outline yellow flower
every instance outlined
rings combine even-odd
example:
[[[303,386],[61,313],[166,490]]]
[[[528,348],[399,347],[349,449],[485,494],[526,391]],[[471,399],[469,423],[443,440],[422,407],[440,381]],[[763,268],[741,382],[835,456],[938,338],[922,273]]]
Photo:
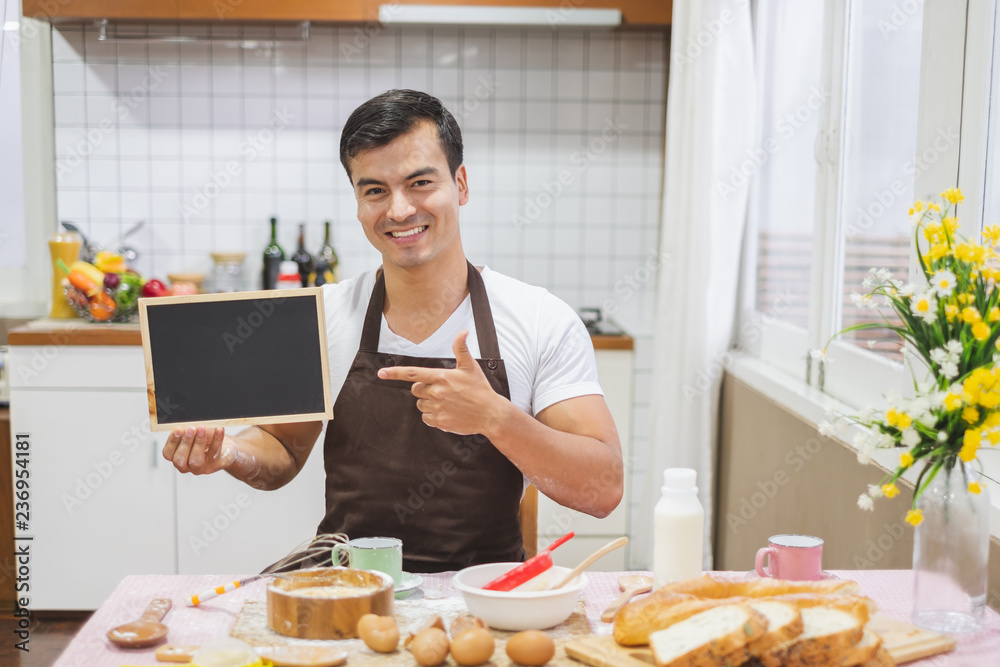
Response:
[[[962,413],[962,417],[967,423],[973,424],[979,421],[980,413],[975,407],[969,406],[964,409]]]
[[[953,304],[945,304],[945,313],[947,318],[949,322],[954,320],[958,316],[959,310],[957,306]]]
[[[961,407],[962,403],[962,396],[949,392],[944,399],[944,405],[947,411],[954,411]]]
[[[940,206],[936,203],[930,202],[932,203],[928,203],[926,208],[928,212],[939,212],[941,211]]]
[[[903,452],[900,456],[900,466],[903,468],[908,468],[913,465],[914,460],[913,455],[909,452]]]
[[[963,439],[963,445],[959,453],[961,460],[965,462],[970,462],[976,458],[977,452],[980,445],[981,437],[981,432],[977,429],[967,429]]]
[[[963,293],[957,295],[957,299],[960,304],[965,304],[969,302],[970,296],[967,294]],[[963,310],[962,316],[963,314],[963,320],[966,314]],[[976,314],[978,315],[978,311]]]
[[[959,188],[949,188],[941,193],[942,198],[943,198],[952,204],[958,204],[965,200],[964,196]]]
[[[896,412],[895,408],[892,408],[887,411],[886,417],[886,421],[890,426],[894,426],[900,430],[908,428],[912,423],[911,417],[905,413]]]
[[[966,243],[958,243],[954,249],[956,258],[963,261],[971,262],[975,261],[975,248],[972,244]]]
[[[977,495],[981,493],[982,489],[979,483],[975,482],[969,482],[968,489],[969,493],[975,494]]]
[[[928,242],[934,243],[939,240],[942,230],[941,224],[937,223],[926,224],[924,228],[924,235]]]
[[[899,490],[894,483],[890,483],[882,485],[881,489],[884,495],[888,498],[892,498],[899,494]]]
[[[959,227],[958,218],[953,216],[949,217],[942,218],[941,222],[944,228],[947,232],[948,236],[953,236]]]
[[[988,318],[990,322],[995,322],[1000,321],[1000,307],[993,307],[988,314]]]
[[[916,212],[921,212],[924,210],[925,204],[922,200],[918,200],[912,205],[912,210]]]
[[[990,445],[992,447],[996,446],[1000,441],[1000,432],[994,429],[987,432],[986,435]]]
[[[987,339],[990,335],[990,329],[988,325],[981,321],[979,321],[973,325],[971,330],[975,339],[981,342]]]
[[[927,258],[931,261],[936,261],[948,255],[950,251],[946,245],[937,243],[932,245],[927,254]]]
[[[993,245],[1000,243],[1000,226],[995,225],[985,227],[982,233],[984,240],[988,241]]]
[[[972,324],[981,321],[981,316],[977,308],[971,306],[963,309],[961,313],[962,319],[965,323]],[[960,294],[959,299],[964,302],[968,300],[968,295],[964,294]]]
[[[915,527],[921,523],[923,519],[922,511],[918,509],[908,511],[906,515],[905,520],[906,521]]]

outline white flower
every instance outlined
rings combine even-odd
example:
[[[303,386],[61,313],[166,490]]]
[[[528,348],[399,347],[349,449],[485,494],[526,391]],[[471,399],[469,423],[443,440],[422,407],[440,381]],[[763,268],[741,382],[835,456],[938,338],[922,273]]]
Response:
[[[950,270],[943,270],[937,272],[929,281],[934,290],[939,297],[947,297],[953,293],[956,283],[956,277]]]
[[[912,427],[903,430],[901,434],[901,443],[908,447],[913,447],[920,443],[921,439],[919,433]]]
[[[819,435],[826,437],[834,437],[836,433],[834,425],[827,421],[823,421],[818,425]]]
[[[877,341],[873,339],[867,341],[867,345],[870,349],[874,348],[877,343]]]
[[[911,299],[910,306],[911,312],[928,323],[934,323],[937,316],[937,302],[932,293],[924,292],[916,295]]]
[[[835,421],[839,415],[837,409],[833,404],[830,404],[825,407],[824,412],[826,420],[831,421]]]
[[[868,494],[871,498],[876,499],[883,497],[884,494],[880,485],[868,485]]]
[[[855,434],[852,440],[854,447],[859,450],[868,447],[868,437],[865,432],[861,432]]]
[[[827,352],[825,348],[820,350],[816,349],[811,350],[810,353],[811,358],[819,361],[828,362]]]
[[[949,379],[956,377],[958,374],[958,369],[957,364],[953,363],[949,361],[941,364],[940,369],[943,376]]]
[[[875,273],[876,277],[881,281],[886,282],[890,280],[892,275],[891,271],[886,268],[879,268]]]
[[[874,503],[872,499],[869,495],[865,494],[861,494],[858,499],[857,503],[859,508],[866,511],[873,511],[874,507]]]
[[[858,415],[858,419],[863,423],[870,422],[875,412],[874,406],[867,406],[861,410]]]
[[[857,458],[858,462],[862,465],[867,465],[871,462],[873,450],[867,445],[857,451]]]
[[[929,356],[933,362],[939,365],[945,363],[949,360],[949,356],[947,351],[943,348],[935,348],[931,350],[931,351]]]
[[[938,432],[937,437],[938,442],[942,443],[947,442],[948,438],[948,434],[947,432],[942,430]]]
[[[948,340],[944,346],[948,353],[953,357],[952,360],[957,362],[958,358],[961,354],[963,350],[962,343],[958,340]]]
[[[866,277],[862,282],[862,286],[867,289],[871,289],[874,285],[874,280],[870,277]]]
[[[870,294],[861,294],[853,291],[850,298],[854,306],[858,308],[873,308],[875,307]]]
[[[903,297],[911,297],[916,291],[916,284],[908,283],[903,285],[898,288],[899,295]]]

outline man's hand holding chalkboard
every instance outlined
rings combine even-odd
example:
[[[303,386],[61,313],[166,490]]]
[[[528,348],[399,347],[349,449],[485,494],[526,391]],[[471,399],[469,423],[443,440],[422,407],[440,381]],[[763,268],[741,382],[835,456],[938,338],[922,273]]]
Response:
[[[221,427],[210,428],[200,427],[175,428],[170,434],[163,449],[163,457],[172,462],[179,472],[189,472],[196,475],[208,474],[229,468],[237,459],[238,448],[235,442],[225,435],[225,429]]]

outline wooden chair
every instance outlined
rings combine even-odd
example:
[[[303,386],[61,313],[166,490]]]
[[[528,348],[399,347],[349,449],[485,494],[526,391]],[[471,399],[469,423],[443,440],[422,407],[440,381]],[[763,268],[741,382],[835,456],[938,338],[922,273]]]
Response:
[[[530,558],[537,554],[538,548],[538,493],[536,488],[529,484],[520,503],[519,518],[526,557]]]

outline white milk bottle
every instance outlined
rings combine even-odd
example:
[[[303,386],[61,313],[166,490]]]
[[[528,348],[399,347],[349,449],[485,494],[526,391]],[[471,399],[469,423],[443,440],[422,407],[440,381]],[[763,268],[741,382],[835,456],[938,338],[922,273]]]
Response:
[[[654,509],[654,544],[653,561],[654,589],[668,583],[700,576],[702,572],[703,550],[704,512],[697,495],[696,470],[684,468],[670,468],[665,470],[661,497]]]

